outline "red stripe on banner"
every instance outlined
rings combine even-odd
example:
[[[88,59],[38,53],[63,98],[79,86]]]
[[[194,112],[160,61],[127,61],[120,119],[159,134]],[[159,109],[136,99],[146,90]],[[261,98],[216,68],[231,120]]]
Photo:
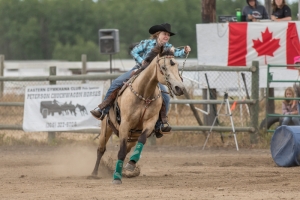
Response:
[[[229,23],[229,37],[228,62],[228,66],[246,66],[247,45],[247,27],[248,23],[244,22],[240,22],[242,23]]]
[[[300,46],[298,34],[297,30],[296,23],[293,23],[289,22],[288,25],[286,36],[286,63],[289,64],[294,64],[294,57],[300,55]],[[287,66],[288,69],[296,69],[292,66]]]

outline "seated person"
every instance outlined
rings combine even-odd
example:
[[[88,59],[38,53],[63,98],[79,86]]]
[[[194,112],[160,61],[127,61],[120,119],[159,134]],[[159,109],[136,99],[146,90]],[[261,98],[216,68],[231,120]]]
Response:
[[[246,0],[246,1],[248,5],[243,8],[242,15],[242,21],[253,21],[253,22],[257,21],[261,19],[269,19],[268,13],[263,5],[259,5],[258,1],[256,0]]]
[[[298,115],[297,102],[296,100],[285,99],[282,103],[282,114],[287,116],[283,117],[282,125],[289,125],[292,121],[294,125],[300,125],[299,117],[290,117],[287,115]],[[286,88],[284,97],[289,98],[294,98],[295,96],[295,95],[294,91],[292,87],[287,87],[289,88]]]
[[[273,0],[272,3],[272,11],[271,20],[276,21],[288,21],[292,20],[291,13],[291,9],[286,4],[285,0]]]

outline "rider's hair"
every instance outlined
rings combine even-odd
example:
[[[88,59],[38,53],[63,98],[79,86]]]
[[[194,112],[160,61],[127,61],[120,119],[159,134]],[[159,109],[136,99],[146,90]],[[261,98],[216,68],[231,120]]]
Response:
[[[151,34],[150,39],[157,39],[159,34],[160,34],[161,31],[159,31],[153,34]]]

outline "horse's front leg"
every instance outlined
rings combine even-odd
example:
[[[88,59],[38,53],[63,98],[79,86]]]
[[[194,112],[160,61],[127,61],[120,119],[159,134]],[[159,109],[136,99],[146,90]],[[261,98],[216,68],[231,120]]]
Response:
[[[122,184],[121,178],[122,180],[122,174],[123,164],[127,154],[127,144],[129,128],[128,129],[128,124],[123,122],[122,124],[121,122],[119,129],[120,147],[118,154],[118,158],[113,176],[113,184]]]
[[[138,143],[137,143],[135,148],[132,154],[128,163],[126,164],[125,169],[130,171],[134,171],[135,167],[136,167],[136,163],[139,161],[141,153],[146,142],[147,138],[148,135],[151,134],[152,131],[154,127],[155,121],[155,119],[152,123],[148,123],[149,125],[144,128],[141,134],[138,139]]]

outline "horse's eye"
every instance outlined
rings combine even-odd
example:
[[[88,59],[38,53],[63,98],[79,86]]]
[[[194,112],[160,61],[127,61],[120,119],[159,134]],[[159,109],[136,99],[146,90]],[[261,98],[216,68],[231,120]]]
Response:
[[[171,66],[174,66],[175,65],[175,61],[174,63],[171,59],[170,62]]]

